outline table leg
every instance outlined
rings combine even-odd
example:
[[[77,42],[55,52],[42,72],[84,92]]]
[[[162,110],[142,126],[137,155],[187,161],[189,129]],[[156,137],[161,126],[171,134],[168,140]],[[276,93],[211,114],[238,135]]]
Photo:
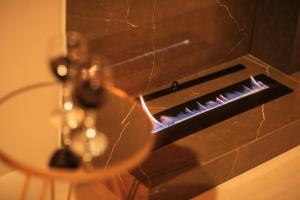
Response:
[[[23,186],[20,197],[20,200],[25,200],[26,194],[29,186],[30,180],[30,175],[26,175],[24,181]]]
[[[53,180],[51,180],[51,187],[50,185],[51,189],[50,187],[51,191],[51,200],[55,200],[55,181]]]
[[[71,200],[72,193],[73,185],[74,184],[70,183],[68,191],[67,200]]]
[[[47,189],[49,182],[49,180],[44,180],[44,181],[41,191],[40,196],[40,200],[42,200],[46,199],[46,195]]]

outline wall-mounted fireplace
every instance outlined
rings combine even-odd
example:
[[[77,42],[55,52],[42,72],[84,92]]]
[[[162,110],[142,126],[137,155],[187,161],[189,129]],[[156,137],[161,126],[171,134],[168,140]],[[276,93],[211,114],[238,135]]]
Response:
[[[247,79],[226,87],[175,106],[157,113],[153,117],[151,113],[149,117],[154,124],[152,132],[156,137],[157,139],[154,149],[159,148],[165,145],[213,125],[234,116],[253,108],[266,103],[294,91],[271,78],[263,74],[260,74],[255,77],[251,76]],[[176,86],[172,85],[169,89],[166,89],[147,95],[148,98],[163,95],[163,90],[167,94],[169,94],[168,90],[175,92],[186,85],[195,85],[199,82],[206,84],[202,80],[213,75],[211,74],[181,84],[177,83]],[[226,72],[235,67],[244,66],[240,65],[236,65],[236,66],[224,69],[212,74],[225,74],[221,72]],[[150,113],[142,96],[140,100],[145,109],[148,114]]]
[[[285,1],[249,0],[216,0],[186,1],[180,0],[120,1],[71,1],[67,2],[67,30],[81,31],[88,40],[92,50],[103,57],[103,64],[111,67],[116,86],[135,97],[144,96],[142,102],[154,124],[153,135],[157,140],[156,145],[147,160],[131,172],[152,191],[149,199],[187,199],[242,173],[275,156],[299,144],[300,138],[298,131],[300,127],[300,98],[299,83],[286,74],[300,70],[299,59],[300,45],[299,17],[300,1],[293,0],[289,3]]]
[[[153,135],[157,138],[157,143],[148,159],[138,168],[132,172],[139,180],[153,188],[153,199],[175,198],[179,197],[185,198],[190,197],[215,185],[223,182],[275,156],[299,144],[300,138],[297,130],[300,126],[300,108],[298,104],[300,100],[298,83],[287,76],[250,56],[246,56],[217,66],[206,72],[201,72],[183,80],[177,80],[179,89],[180,84],[199,79],[229,68],[233,65],[242,64],[246,68],[241,70],[177,91],[163,95],[158,95],[153,92],[150,96],[160,96],[145,102],[149,110],[160,124],[153,128]],[[183,192],[177,191],[176,188],[183,183],[187,187]],[[167,91],[168,85],[164,86],[158,92]],[[166,192],[154,192],[161,190]]]

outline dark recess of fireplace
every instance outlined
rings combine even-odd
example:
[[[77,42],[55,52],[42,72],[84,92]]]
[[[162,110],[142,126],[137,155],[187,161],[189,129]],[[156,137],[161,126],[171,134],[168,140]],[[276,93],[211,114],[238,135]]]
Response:
[[[267,85],[269,88],[250,95],[209,111],[186,120],[155,133],[156,143],[152,150],[157,149],[172,142],[206,128],[227,119],[253,108],[271,101],[292,92],[293,90],[280,83],[269,77],[263,74],[258,74],[260,75],[254,76],[255,80],[260,81]],[[196,106],[196,102],[205,102],[210,99],[214,98],[220,94],[223,94],[227,92],[233,91],[241,87],[242,84],[247,86],[251,84],[248,79],[232,85],[213,92],[208,94],[183,103],[163,111],[155,114],[154,117],[157,119],[164,115],[167,116],[174,116],[179,113],[183,111],[187,107],[192,108]]]

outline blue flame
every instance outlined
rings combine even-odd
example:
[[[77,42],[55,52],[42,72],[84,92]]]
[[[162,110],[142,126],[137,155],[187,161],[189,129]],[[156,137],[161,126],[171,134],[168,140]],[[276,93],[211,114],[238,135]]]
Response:
[[[256,81],[251,75],[250,79],[251,81],[251,85],[250,87],[244,86],[242,86],[240,91],[234,91],[222,94],[218,96],[213,100],[208,101],[202,104],[200,102],[196,102],[198,106],[197,107],[199,108],[193,110],[186,107],[184,111],[175,116],[161,116],[159,120],[156,119],[152,116],[149,118],[153,120],[152,121],[154,125],[152,131],[152,133],[156,133],[164,129],[174,125],[191,118],[222,106],[242,98],[249,96],[253,94],[269,88],[267,85],[259,81]],[[144,110],[145,109],[149,112],[147,107],[145,106]],[[143,104],[143,100],[141,97],[141,101]]]

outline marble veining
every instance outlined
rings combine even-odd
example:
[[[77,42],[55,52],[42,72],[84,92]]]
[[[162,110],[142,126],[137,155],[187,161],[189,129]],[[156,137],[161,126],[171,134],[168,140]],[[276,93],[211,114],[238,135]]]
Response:
[[[136,105],[136,103],[134,103],[129,111],[125,116],[123,120],[121,121],[121,125],[123,125],[127,119],[128,119],[130,115],[133,111]]]
[[[237,56],[244,54],[249,47],[249,36],[254,14],[254,9],[249,0],[245,0],[249,8],[243,7],[252,15],[244,16],[243,22],[233,14],[232,9],[222,1],[218,0],[213,0],[185,2],[179,0],[175,2],[153,0],[142,3],[131,0],[118,3],[114,2],[100,2],[93,6],[87,3],[83,3],[79,1],[68,1],[69,8],[67,15],[67,30],[73,30],[82,32],[86,35],[92,46],[92,50],[108,58],[108,65],[116,67],[113,71],[117,86],[127,91],[128,93],[136,95],[142,93],[178,78],[182,78],[194,72],[204,70],[211,66]],[[234,9],[238,9],[239,5],[237,1],[232,1],[230,6],[234,6]],[[183,42],[175,48],[164,48]],[[238,35],[242,35],[241,39],[236,42]]]
[[[153,74],[155,69],[156,61],[156,45],[155,41],[156,31],[156,17],[155,19],[156,12],[157,0],[154,0],[153,6],[152,23],[153,34],[152,37],[152,43],[153,53],[154,51],[153,55],[152,66],[150,73],[148,82],[147,87],[150,85],[151,85],[152,81]],[[146,87],[145,91],[147,89]]]
[[[245,31],[246,27],[242,27],[238,20],[234,16],[227,5],[223,3],[222,4],[220,0],[216,0],[217,4],[221,7],[224,8],[229,17],[230,17],[236,26],[238,30],[242,33],[242,37],[227,53],[224,57],[225,58],[221,58],[219,62],[220,63],[224,62],[227,57],[237,48],[241,45],[241,43],[245,40],[248,35],[249,34]]]
[[[292,102],[297,101],[299,91],[298,87],[299,83],[295,83],[293,79],[279,72],[272,67],[263,65],[252,60],[251,55],[233,61],[234,64],[238,63],[242,63],[249,67],[247,73],[241,73],[244,77],[248,74],[255,74],[263,72],[267,75],[273,77],[275,76],[277,81],[285,83],[296,91],[273,102],[265,104],[239,116],[224,122],[220,125],[201,131],[200,135],[195,134],[175,142],[175,143],[155,151],[148,160],[143,163],[143,167],[144,173],[139,176],[146,178],[144,174],[147,173],[147,179],[151,178],[151,187],[153,195],[153,199],[160,198],[160,195],[165,195],[165,192],[171,191],[171,183],[178,183],[179,179],[184,181],[185,175],[181,175],[179,171],[175,173],[178,169],[184,168],[183,162],[188,163],[196,160],[201,164],[194,169],[203,169],[207,166],[215,164],[228,157],[232,157],[231,163],[225,163],[230,165],[226,173],[216,179],[215,182],[227,180],[233,177],[247,169],[257,165],[255,159],[262,159],[271,155],[275,155],[282,150],[274,150],[277,152],[265,154],[256,152],[256,157],[254,154],[247,166],[247,159],[244,154],[249,152],[248,148],[266,141],[271,141],[275,138],[284,137],[278,141],[272,143],[280,149],[284,149],[293,147],[299,139],[295,138],[288,139],[284,138],[291,134],[296,138],[294,131],[290,131],[291,127],[296,126],[300,123],[300,115],[297,115],[300,109],[293,109],[297,105]],[[197,158],[189,157],[181,161],[182,156],[170,159],[165,152],[169,151],[171,156],[171,146],[187,147],[191,150],[197,152]],[[275,114],[274,111],[279,112],[284,106],[284,102],[295,106],[290,108],[290,116],[296,115],[285,123],[277,124],[272,123],[276,118],[289,117]],[[226,146],[230,145],[230,140],[235,140],[236,134],[245,135],[249,135],[248,139],[243,141],[234,141],[237,145],[234,144],[230,149],[222,152],[218,150],[223,145],[220,143],[227,143]],[[164,104],[163,109],[170,103],[170,99],[174,99],[174,97],[168,97],[159,101],[153,100],[154,108]],[[191,93],[196,91],[201,97],[201,86],[186,91],[186,94]],[[221,164],[220,168],[213,168],[214,172],[218,174],[220,170],[224,170]],[[154,192],[154,187],[164,188],[163,192]],[[231,137],[224,137],[222,132],[233,134]],[[208,156],[209,152],[207,148],[212,148],[213,156]],[[220,84],[214,83],[216,87],[224,85],[224,81],[220,81]],[[263,146],[272,152],[272,147]],[[182,174],[193,173],[192,169]],[[222,131],[222,129],[226,129],[230,127],[231,131]],[[178,174],[174,177],[167,174],[171,173]],[[268,110],[272,105],[273,114]],[[152,102],[147,102],[151,109]],[[189,98],[196,98],[192,94]],[[158,158],[160,154],[165,154],[160,158]],[[160,163],[161,168],[155,166]],[[252,124],[250,127],[244,123]],[[267,149],[259,149],[264,152]],[[213,151],[219,151],[218,155]],[[170,167],[168,163],[174,163]],[[215,134],[216,138],[210,135]],[[234,128],[239,126],[241,129]],[[277,101],[282,103],[278,105]],[[285,142],[281,143],[282,139]],[[206,145],[206,142],[211,144]],[[194,177],[198,176],[195,173]]]
[[[105,168],[109,165],[110,161],[112,158],[112,156],[114,152],[117,147],[117,146],[122,138],[123,134],[125,133],[127,128],[130,124],[130,122],[127,122],[123,127],[123,128],[120,133],[119,136],[116,141],[113,145],[110,153],[107,160],[104,168]]]
[[[269,65],[253,56],[248,55],[228,63],[224,63],[231,59],[247,54],[251,46],[252,28],[255,15],[255,3],[251,0],[244,0],[242,3],[250,6],[241,6],[241,1],[233,0],[229,1],[221,0],[189,1],[163,1],[155,0],[140,2],[132,0],[128,0],[120,2],[105,2],[104,5],[87,6],[91,12],[80,5],[85,3],[70,0],[67,4],[74,4],[77,9],[71,10],[68,14],[68,23],[67,30],[75,30],[83,32],[87,37],[92,45],[92,50],[107,57],[116,79],[116,85],[134,96],[147,93],[163,86],[169,86],[172,81],[198,75],[214,68],[222,62],[222,66],[242,62],[250,66],[248,71],[239,73],[233,78],[224,77],[221,81],[212,81],[209,87],[200,86],[189,89],[182,95],[175,94],[157,101],[147,102],[150,112],[156,113],[188,100],[193,99],[216,89],[242,80],[258,73],[264,73],[281,81],[295,89],[295,93],[299,94],[299,81],[278,71]],[[257,155],[251,147],[261,143],[266,143],[273,140],[281,151],[296,144],[298,139],[286,129],[298,125],[300,115],[295,103],[299,95],[291,94],[276,101],[262,105],[245,113],[209,128],[201,132],[185,138],[151,153],[150,157],[136,169],[148,187],[151,191],[150,195],[153,199],[158,198],[165,193],[172,190],[172,184],[176,185],[192,177],[200,177],[194,182],[201,183],[209,183],[203,189],[227,180],[248,169],[269,158],[259,154],[259,161],[255,160]],[[106,164],[110,163],[114,152],[128,127],[135,105],[133,105],[120,121],[122,129],[113,146]],[[279,143],[276,138],[294,137],[291,142]],[[283,108],[282,102],[288,102],[288,111],[278,112]],[[246,155],[250,155],[249,162],[244,162]],[[186,166],[194,166],[185,171]],[[277,154],[271,151],[270,155]]]

